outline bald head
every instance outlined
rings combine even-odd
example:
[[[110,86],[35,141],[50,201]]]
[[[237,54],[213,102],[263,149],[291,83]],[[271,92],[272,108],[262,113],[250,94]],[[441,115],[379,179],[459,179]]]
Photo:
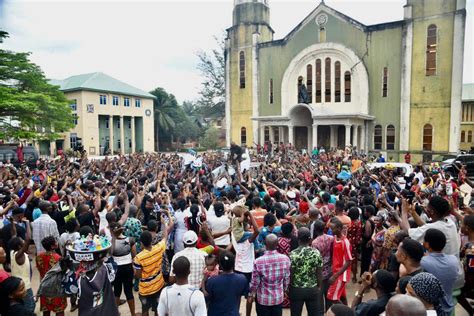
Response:
[[[265,245],[267,250],[275,250],[277,249],[278,241],[278,237],[274,234],[270,234],[266,237],[265,241]]]
[[[407,295],[397,294],[390,299],[386,306],[386,316],[395,316],[399,315],[410,316],[426,316],[427,314],[426,309],[422,302],[418,299],[414,297]]]

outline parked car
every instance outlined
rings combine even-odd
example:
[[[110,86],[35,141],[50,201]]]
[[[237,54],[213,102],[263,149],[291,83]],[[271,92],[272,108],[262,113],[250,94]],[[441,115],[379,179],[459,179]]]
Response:
[[[20,166],[20,161],[18,160],[17,151],[16,153],[17,145],[0,145],[0,162],[5,163],[9,161],[16,167]],[[23,149],[24,162],[30,167],[35,167],[38,159],[39,159],[39,152],[35,147],[31,146],[24,146]]]
[[[454,177],[458,177],[458,168],[455,167],[454,164],[458,165],[458,166],[462,164],[462,165],[466,166],[467,175],[470,179],[474,177],[474,154],[463,154],[456,156],[451,162],[447,161],[444,162],[447,162],[443,165],[443,169],[447,172],[451,172]]]

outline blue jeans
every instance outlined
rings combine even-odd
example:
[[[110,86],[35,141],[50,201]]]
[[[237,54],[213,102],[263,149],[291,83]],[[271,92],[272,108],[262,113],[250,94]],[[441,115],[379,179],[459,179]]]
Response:
[[[24,299],[23,300],[25,308],[34,313],[36,304],[34,298],[32,289],[31,288],[26,291],[26,295]]]

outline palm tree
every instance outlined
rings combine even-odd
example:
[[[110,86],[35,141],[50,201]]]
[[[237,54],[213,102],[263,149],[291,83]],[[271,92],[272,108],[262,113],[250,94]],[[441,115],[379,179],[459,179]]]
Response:
[[[157,88],[151,92],[149,92],[157,98],[154,101],[154,112],[155,134],[155,149],[157,152],[160,148],[159,143],[159,137],[162,140],[166,139],[170,132],[176,125],[173,115],[176,111],[178,105],[176,99],[172,94],[168,94],[163,88]]]

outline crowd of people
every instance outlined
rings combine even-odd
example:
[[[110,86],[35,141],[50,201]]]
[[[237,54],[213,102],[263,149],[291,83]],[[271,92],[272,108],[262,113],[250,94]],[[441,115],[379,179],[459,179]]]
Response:
[[[474,215],[470,205],[472,186],[462,165],[456,177],[437,166],[415,165],[413,174],[407,175],[393,167],[369,169],[368,162],[373,158],[346,150],[316,150],[310,153],[301,153],[288,146],[273,150],[246,151],[233,143],[230,154],[210,152],[188,159],[176,154],[137,154],[99,159],[58,157],[50,160],[40,160],[35,168],[5,164],[0,167],[0,315],[34,315],[38,310],[44,315],[64,315],[66,310],[79,310],[80,315],[119,315],[118,306],[127,303],[131,315],[239,315],[243,303],[246,315],[282,315],[283,308],[288,308],[292,316],[302,315],[304,307],[307,315],[451,315],[457,302],[472,316],[473,310],[470,300],[474,298]],[[86,266],[70,257],[68,246],[95,235],[106,236],[112,244],[108,255]],[[350,301],[345,290],[351,281],[358,288]],[[38,273],[41,280],[40,291],[32,286],[32,275]],[[368,300],[363,297],[371,290],[376,298]],[[248,159],[254,162],[244,168],[242,161]]]

